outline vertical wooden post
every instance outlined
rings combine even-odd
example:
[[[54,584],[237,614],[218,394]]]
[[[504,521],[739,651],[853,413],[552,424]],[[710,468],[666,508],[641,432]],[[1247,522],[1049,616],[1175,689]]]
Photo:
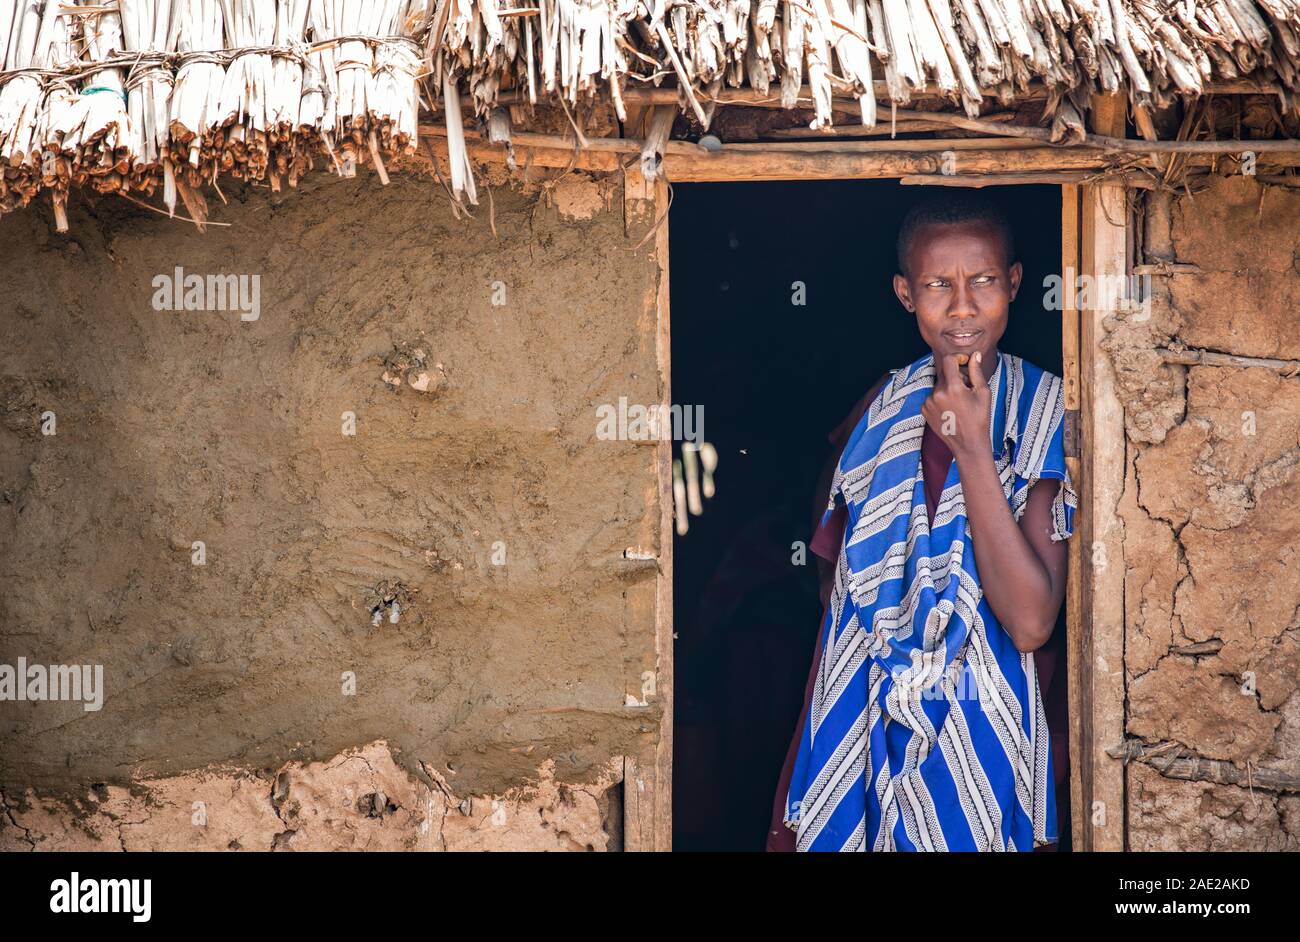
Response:
[[[661,708],[657,739],[634,756],[624,758],[624,850],[629,851],[671,851],[672,845],[673,674],[673,608],[672,563],[673,537],[672,441],[670,436],[657,442],[654,460],[657,492],[656,553],[658,569],[655,598],[655,650],[656,658],[654,696]],[[668,220],[664,218],[656,231],[654,256],[657,282],[654,301],[655,343],[661,416],[668,416],[671,403],[670,373],[669,282]],[[653,185],[653,201],[648,204],[650,225],[660,220],[668,205],[667,182],[660,176]],[[642,191],[629,186],[629,200]],[[634,179],[644,180],[637,168]]]
[[[1110,358],[1100,348],[1104,319],[1112,313],[1107,302],[1117,296],[1112,287],[1128,277],[1129,215],[1126,190],[1120,183],[1082,186],[1080,212],[1082,273],[1093,280],[1087,309],[1080,312],[1082,471],[1079,541],[1081,580],[1081,630],[1071,657],[1072,708],[1077,713],[1078,737],[1074,760],[1080,764],[1077,845],[1080,850],[1123,850],[1125,845],[1125,776],[1123,762],[1106,751],[1122,744],[1124,733],[1124,551],[1118,507],[1125,483],[1126,443],[1123,411]],[[1125,101],[1122,95],[1094,96],[1091,121],[1095,133],[1119,137],[1126,136]]]
[[[626,188],[625,201],[643,200],[648,201],[655,201],[655,186],[642,175],[637,162],[627,160],[625,154],[621,162],[625,165],[624,178]],[[623,128],[623,138],[640,139],[644,133],[645,118],[648,111],[653,110],[634,103],[626,104],[627,119]],[[662,204],[655,202],[656,208]]]
[[[1077,306],[1076,279],[1081,269],[1081,193],[1078,185],[1063,185],[1062,190],[1062,373],[1066,414],[1066,465],[1076,489],[1082,489],[1081,456],[1080,393],[1081,382],[1080,318]],[[1071,848],[1082,849],[1086,840],[1084,832],[1090,816],[1085,811],[1091,791],[1090,767],[1079,758],[1085,754],[1088,727],[1079,667],[1084,661],[1082,646],[1084,624],[1082,604],[1082,579],[1083,545],[1079,521],[1076,525],[1076,535],[1069,541],[1066,606],[1070,757]]]

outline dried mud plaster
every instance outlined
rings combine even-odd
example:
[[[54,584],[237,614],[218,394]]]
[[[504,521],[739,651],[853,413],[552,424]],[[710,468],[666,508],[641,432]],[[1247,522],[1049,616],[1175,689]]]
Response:
[[[1300,195],[1239,177],[1222,179],[1192,198],[1149,197],[1145,211],[1145,261],[1196,265],[1196,270],[1153,279],[1150,318],[1112,317],[1103,345],[1116,365],[1130,446],[1128,477],[1120,509],[1125,531],[1127,733],[1158,752],[1129,766],[1129,844],[1135,849],[1300,849],[1300,578],[1300,379],[1262,368],[1168,366],[1155,349],[1173,343],[1239,355],[1300,359],[1300,322],[1290,315],[1300,301]],[[1176,779],[1160,773],[1180,757],[1232,764],[1244,786]],[[1254,786],[1261,769],[1274,787]]]
[[[627,573],[624,550],[655,530],[653,449],[594,438],[596,406],[619,400],[658,402],[653,306],[659,274],[643,229],[626,232],[618,183],[571,174],[548,204],[541,188],[494,187],[491,224],[486,200],[472,220],[455,220],[440,189],[425,180],[315,179],[278,198],[251,189],[231,193],[208,234],[112,200],[74,207],[70,234],[59,237],[36,210],[0,220],[0,405],[0,663],[104,664],[104,708],[88,713],[77,703],[0,703],[0,774],[7,842],[46,832],[46,797],[70,801],[98,841],[168,840],[153,819],[164,807],[188,820],[189,796],[201,790],[239,817],[202,846],[300,844],[379,840],[372,817],[355,821],[316,780],[342,774],[359,801],[363,784],[398,800],[401,841],[454,843],[438,803],[544,785],[582,795],[576,846],[599,845],[596,810],[618,756],[637,753],[657,735],[659,705],[631,706],[654,659],[653,573]],[[188,273],[260,275],[261,317],[246,323],[233,311],[155,311],[151,280],[180,266]],[[248,770],[278,770],[292,762],[287,795],[270,803],[271,784]],[[348,772],[385,741],[383,771]],[[57,415],[57,434],[41,435],[41,414]],[[195,541],[202,541],[206,565],[193,565]],[[87,806],[91,785],[107,796]]]
[[[131,787],[97,786],[79,798],[71,815],[67,802],[28,794],[18,800],[0,795],[0,851],[169,850],[422,850],[427,851],[510,850],[605,851],[620,830],[616,769],[612,767],[589,785],[557,784],[549,761],[540,771],[538,782],[496,797],[459,798],[436,772],[426,784],[397,766],[385,743],[376,742],[321,763],[291,763],[279,769],[254,772],[214,768],[205,772],[134,783]]]

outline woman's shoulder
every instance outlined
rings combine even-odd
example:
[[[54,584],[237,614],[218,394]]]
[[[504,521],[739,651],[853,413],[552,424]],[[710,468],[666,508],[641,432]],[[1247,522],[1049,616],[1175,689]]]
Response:
[[[877,397],[884,386],[896,373],[896,370],[887,370],[874,383],[863,398],[864,402],[868,405]]]
[[[1041,398],[1063,402],[1064,382],[1061,376],[1017,355],[1005,354],[1016,376],[1020,400],[1030,402]]]
[[[895,371],[888,371],[879,378],[857,402],[849,413],[841,422],[828,436],[829,441],[841,448],[859,423],[885,384],[892,376]]]
[[[1005,353],[1003,354],[1012,364],[1016,366],[1027,376],[1041,377],[1061,382],[1063,378],[1058,374],[1046,369],[1028,359],[1015,354]]]
[[[1060,376],[1023,358],[1013,357],[1010,365],[1012,373],[1007,402],[1006,433],[1014,442],[1014,463],[1017,475],[1024,478],[1036,478],[1042,474],[1041,462],[1054,465],[1063,463],[1066,416],[1063,380]]]

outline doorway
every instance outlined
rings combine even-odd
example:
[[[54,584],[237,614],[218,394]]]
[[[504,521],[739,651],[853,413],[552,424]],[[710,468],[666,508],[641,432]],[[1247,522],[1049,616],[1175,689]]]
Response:
[[[689,184],[675,186],[670,224],[673,401],[703,409],[703,437],[716,449],[715,491],[673,546],[674,702],[673,765],[673,845],[676,850],[762,850],[766,843],[776,784],[796,726],[822,611],[815,560],[806,546],[825,501],[817,483],[832,455],[827,436],[882,374],[911,362],[928,350],[892,292],[896,228],[909,207],[933,190],[884,180]],[[1061,195],[1053,185],[986,189],[1007,211],[1026,273],[1000,347],[1059,375],[1062,371],[1061,313],[1043,308],[1044,279],[1061,268]],[[1064,607],[1052,639],[1054,671],[1045,696],[1047,713],[1063,715],[1067,701]],[[1070,843],[1066,736],[1054,740],[1063,851]]]

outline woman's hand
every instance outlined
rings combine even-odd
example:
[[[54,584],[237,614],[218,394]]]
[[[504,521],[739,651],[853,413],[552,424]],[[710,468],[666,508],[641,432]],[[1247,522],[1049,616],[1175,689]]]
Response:
[[[983,595],[1019,652],[1031,653],[1049,640],[1064,596],[1067,555],[1065,541],[1052,541],[1052,504],[1060,484],[1052,481],[1031,485],[1026,510],[1018,524],[1013,517],[993,459],[989,428],[991,394],[979,358],[969,360],[969,383],[960,374],[964,355],[950,354],[943,359],[943,377],[921,408],[929,426],[943,436],[956,459]]]
[[[955,457],[959,459],[984,452],[991,456],[989,420],[991,404],[991,392],[982,371],[981,354],[977,351],[968,361],[969,381],[963,374],[961,367],[967,364],[967,356],[963,354],[950,354],[944,357],[942,375],[923,405],[921,411],[931,429],[941,436]]]

